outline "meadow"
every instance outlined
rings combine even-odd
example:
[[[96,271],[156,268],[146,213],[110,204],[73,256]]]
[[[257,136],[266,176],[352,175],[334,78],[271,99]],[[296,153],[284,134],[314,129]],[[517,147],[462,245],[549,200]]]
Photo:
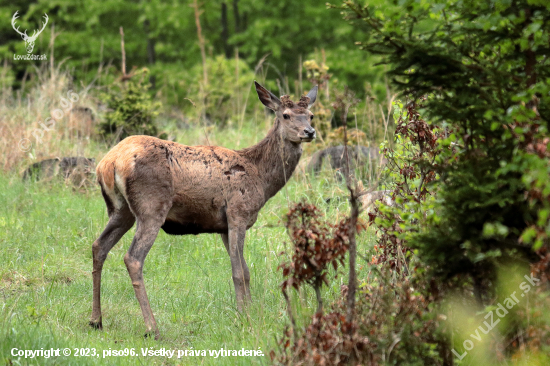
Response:
[[[280,255],[290,243],[283,223],[290,204],[305,199],[316,204],[333,223],[349,213],[348,203],[344,197],[345,186],[329,171],[316,178],[299,171],[288,184],[261,210],[257,223],[247,233],[245,256],[251,271],[252,305],[242,314],[236,310],[229,258],[219,235],[171,236],[161,231],[145,263],[144,276],[152,308],[160,328],[161,341],[144,338],[144,322],[123,259],[135,232],[135,226],[110,252],[103,271],[102,301],[104,331],[93,330],[88,324],[91,311],[92,269],[91,245],[102,231],[108,219],[104,202],[98,187],[94,184],[79,190],[61,180],[22,183],[19,174],[3,174],[0,179],[0,239],[2,250],[0,261],[0,286],[2,306],[0,321],[0,352],[3,358],[15,364],[229,364],[233,365],[270,364],[268,352],[276,347],[276,338],[288,323],[284,299],[280,292],[281,272],[276,269],[286,257]],[[271,122],[269,118],[261,121],[261,128],[251,122],[245,123],[240,132],[211,129],[209,139],[223,146],[234,147],[253,143],[260,140]],[[179,350],[262,350],[266,357],[227,357],[222,360],[210,356],[176,357],[157,356],[141,357],[141,348]],[[55,357],[36,360],[10,356],[11,349],[47,349],[52,348],[95,348],[99,357]],[[303,289],[294,304],[299,313],[311,315],[316,307],[312,291]],[[178,133],[178,141],[191,144],[204,134],[204,129],[200,127]],[[341,272],[339,278],[331,282],[324,295],[328,300],[340,293],[340,285],[348,280]],[[103,358],[103,350],[123,350],[127,348],[135,350],[140,356]],[[91,143],[88,155],[101,159],[101,145]],[[371,232],[360,237],[360,248],[367,249]]]

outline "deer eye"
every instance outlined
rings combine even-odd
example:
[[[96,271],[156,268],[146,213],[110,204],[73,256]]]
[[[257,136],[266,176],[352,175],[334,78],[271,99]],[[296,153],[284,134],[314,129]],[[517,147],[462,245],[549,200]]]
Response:
[[[290,116],[287,114],[283,114],[283,118],[286,119],[290,119]]]
[[[311,115],[310,118],[312,121],[314,117],[314,115]]]

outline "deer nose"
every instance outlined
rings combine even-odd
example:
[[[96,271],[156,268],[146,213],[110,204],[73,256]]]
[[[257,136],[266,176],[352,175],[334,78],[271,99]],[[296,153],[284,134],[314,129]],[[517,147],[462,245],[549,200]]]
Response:
[[[308,138],[313,138],[315,135],[315,129],[311,127],[306,127],[304,130],[304,132]]]

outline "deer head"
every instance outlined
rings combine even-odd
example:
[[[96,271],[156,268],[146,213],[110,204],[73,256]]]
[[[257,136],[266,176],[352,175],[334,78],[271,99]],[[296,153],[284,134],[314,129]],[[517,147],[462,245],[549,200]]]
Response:
[[[32,52],[34,47],[34,43],[36,40],[38,36],[45,28],[48,22],[48,18],[47,14],[44,15],[45,21],[42,27],[39,31],[35,30],[31,36],[26,35],[27,30],[26,29],[23,33],[19,31],[19,27],[16,28],[16,23],[15,25],[16,20],[18,17],[18,11],[16,11],[12,18],[12,26],[15,31],[22,36],[22,38],[25,42],[25,46],[27,50],[28,54]]]
[[[288,95],[284,95],[279,99],[272,93],[256,82],[255,81],[256,90],[260,100],[266,107],[274,111],[278,119],[282,122],[283,128],[283,136],[288,140],[295,143],[308,142],[312,141],[316,136],[315,129],[310,125],[313,118],[313,113],[309,110],[316,100],[318,87],[314,86],[307,95],[300,98],[299,102],[295,103],[291,101]]]

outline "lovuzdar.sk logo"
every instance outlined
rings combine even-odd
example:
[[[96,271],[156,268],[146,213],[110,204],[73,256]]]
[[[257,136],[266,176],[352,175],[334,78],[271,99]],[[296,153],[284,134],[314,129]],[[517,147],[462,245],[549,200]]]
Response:
[[[18,17],[18,11],[16,11],[12,18],[12,22],[11,23],[14,30],[19,34],[20,34],[25,43],[25,46],[27,51],[27,55],[18,55],[14,54],[14,60],[47,60],[47,55],[36,55],[32,54],[35,42],[37,38],[45,28],[48,22],[48,18],[47,14],[44,14],[44,22],[40,31],[34,30],[31,36],[27,35],[27,29],[23,32],[19,31],[20,26],[16,26],[16,21]]]

